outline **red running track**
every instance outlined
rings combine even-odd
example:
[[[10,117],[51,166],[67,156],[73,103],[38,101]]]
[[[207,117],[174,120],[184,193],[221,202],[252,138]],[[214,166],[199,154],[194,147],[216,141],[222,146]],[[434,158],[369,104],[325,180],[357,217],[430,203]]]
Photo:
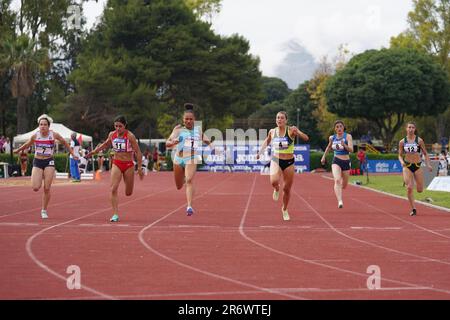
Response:
[[[206,299],[223,300],[336,299],[450,299],[450,213],[419,205],[418,217],[410,218],[407,201],[351,186],[344,193],[345,208],[338,211],[333,189],[333,182],[319,175],[306,174],[296,176],[290,206],[291,222],[282,221],[281,202],[274,203],[268,176],[245,174],[199,173],[196,177],[195,216],[185,216],[185,192],[175,190],[172,173],[149,174],[144,181],[136,180],[134,194],[126,199],[122,185],[120,192],[121,223],[110,225],[109,178],[106,174],[101,181],[69,185],[54,185],[48,220],[40,220],[41,192],[35,195],[29,187],[0,187],[0,254],[2,261],[0,276],[0,299],[150,299],[163,300]],[[81,290],[70,290],[67,285],[68,266],[79,266],[81,273]],[[381,288],[372,291],[367,286],[370,266],[377,266],[381,273]]]

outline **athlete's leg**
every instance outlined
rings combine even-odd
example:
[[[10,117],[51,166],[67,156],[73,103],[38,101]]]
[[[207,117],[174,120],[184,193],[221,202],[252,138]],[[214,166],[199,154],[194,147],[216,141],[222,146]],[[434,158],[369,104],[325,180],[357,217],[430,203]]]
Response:
[[[174,169],[174,173],[175,183],[178,190],[182,189],[183,185],[184,185],[185,173],[185,169],[180,165],[174,163],[173,168]]]
[[[289,166],[291,167],[286,168],[283,172],[284,187],[283,188],[283,210],[287,210],[289,202],[291,195],[291,189],[293,184],[295,173],[295,169],[294,165]]]
[[[124,174],[123,172],[123,177],[125,184],[125,194],[127,197],[132,195],[133,194],[134,184],[134,175],[135,177],[134,171],[134,167],[130,167]]]
[[[423,169],[421,168],[414,173],[414,177],[416,185],[416,188],[418,193],[422,193],[424,189],[424,178]]]
[[[51,197],[51,186],[54,179],[55,173],[55,168],[53,167],[46,167],[43,172],[44,178],[44,192],[42,204],[42,209],[46,211]]]
[[[31,178],[32,184],[32,188],[35,192],[39,191],[42,185],[43,177],[43,169],[38,168],[33,166]]]
[[[273,200],[278,201],[280,188],[280,183],[282,171],[278,163],[272,160],[270,163],[270,182],[274,189],[273,196]]]
[[[407,195],[410,205],[411,209],[415,209],[414,190],[414,174],[407,168],[403,168],[403,176],[406,188],[407,188]]]
[[[349,179],[350,171],[342,171],[342,188],[344,191],[347,187],[349,182]]]
[[[280,185],[281,175],[282,171],[278,163],[274,161],[271,161],[270,168],[270,180],[271,184],[276,191],[279,191],[280,189]]]
[[[332,167],[332,171],[334,179],[335,185],[334,183],[334,188],[335,194],[337,199],[340,204],[342,203],[342,198],[343,178],[342,170],[340,166],[336,164],[333,164]]]
[[[195,190],[193,182],[194,177],[197,170],[197,164],[193,163],[189,164],[186,164],[185,172],[186,190],[186,195],[187,199],[188,207],[192,207],[193,198],[194,196]]]
[[[111,170],[111,201],[113,213],[113,215],[117,215],[118,213],[118,190],[120,182],[122,178],[122,174],[121,170],[117,166],[113,164]]]

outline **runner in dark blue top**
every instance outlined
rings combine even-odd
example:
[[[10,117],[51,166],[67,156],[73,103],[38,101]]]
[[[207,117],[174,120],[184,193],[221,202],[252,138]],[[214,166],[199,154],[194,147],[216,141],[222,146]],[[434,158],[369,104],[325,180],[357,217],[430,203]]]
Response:
[[[320,162],[324,165],[326,161],[326,155],[330,150],[334,150],[334,155],[332,167],[332,170],[335,183],[334,189],[338,203],[338,208],[343,208],[343,200],[342,193],[344,188],[345,190],[348,184],[350,168],[351,168],[350,155],[353,151],[353,143],[352,136],[345,131],[345,126],[342,120],[337,120],[334,125],[335,134],[329,138],[329,143]]]

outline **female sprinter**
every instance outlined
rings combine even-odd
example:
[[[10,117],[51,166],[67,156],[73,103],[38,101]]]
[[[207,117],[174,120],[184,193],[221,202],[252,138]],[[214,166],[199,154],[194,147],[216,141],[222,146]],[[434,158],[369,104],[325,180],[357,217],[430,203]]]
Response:
[[[211,140],[204,135],[200,126],[195,126],[195,116],[192,104],[188,103],[184,105],[185,109],[183,120],[184,126],[177,125],[166,142],[166,147],[169,149],[176,147],[176,154],[173,160],[175,183],[178,190],[182,189],[183,185],[186,184],[187,207],[186,212],[188,216],[192,216],[194,213],[193,205],[194,189],[193,180],[197,169],[197,165],[201,160],[201,156],[198,151],[202,147],[202,143],[204,143],[212,148]]]
[[[413,122],[408,122],[406,129],[407,136],[399,142],[399,160],[403,167],[403,175],[405,184],[407,188],[407,194],[411,209],[410,216],[416,216],[417,212],[415,205],[414,195],[413,191],[414,187],[414,181],[416,184],[417,193],[422,193],[424,186],[423,187],[424,182],[423,171],[421,167],[421,153],[425,156],[427,169],[431,172],[432,168],[430,164],[430,160],[424,141],[416,135],[416,124]]]
[[[335,183],[334,188],[335,194],[338,201],[338,208],[343,208],[343,199],[342,195],[343,191],[348,186],[349,174],[351,167],[350,155],[353,151],[353,143],[352,136],[345,131],[345,126],[342,120],[337,120],[334,124],[335,135],[329,137],[329,143],[321,160],[322,165],[325,165],[326,161],[326,155],[330,150],[334,150],[334,157],[332,165],[332,171]]]
[[[48,214],[47,210],[51,195],[51,187],[55,174],[55,162],[53,157],[55,146],[55,139],[61,142],[75,159],[79,159],[74,154],[69,145],[60,134],[50,130],[50,126],[53,121],[48,115],[44,114],[39,117],[37,121],[39,125],[39,131],[31,136],[31,138],[23,145],[14,151],[14,153],[20,153],[34,144],[35,149],[35,153],[31,178],[32,182],[32,187],[35,192],[39,191],[42,185],[42,181],[44,181],[44,190],[41,214],[42,219],[48,219]]]
[[[111,170],[111,202],[113,211],[113,215],[109,222],[119,222],[118,207],[118,188],[123,176],[125,184],[125,192],[126,196],[132,196],[134,185],[134,169],[133,156],[135,152],[137,163],[138,173],[142,181],[144,175],[142,167],[142,154],[138,145],[136,138],[132,132],[126,129],[127,122],[124,116],[118,116],[114,121],[115,131],[111,132],[105,142],[98,146],[92,151],[85,156],[89,157],[111,146],[115,154]]]
[[[287,126],[288,117],[286,112],[282,111],[277,114],[276,119],[277,128],[270,130],[269,134],[263,143],[260,150],[257,155],[258,160],[267,146],[271,144],[272,156],[270,167],[270,181],[274,189],[273,196],[273,201],[278,201],[279,195],[281,175],[283,175],[284,184],[283,193],[283,204],[282,211],[283,219],[286,221],[291,220],[287,209],[290,198],[290,191],[293,183],[295,171],[294,163],[295,165],[294,149],[295,139],[298,135],[303,141],[308,141],[310,137],[294,126]]]

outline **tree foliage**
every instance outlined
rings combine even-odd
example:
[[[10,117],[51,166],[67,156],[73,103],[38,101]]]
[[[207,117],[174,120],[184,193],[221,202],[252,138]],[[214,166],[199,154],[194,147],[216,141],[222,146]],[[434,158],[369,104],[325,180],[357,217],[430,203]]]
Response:
[[[440,64],[445,68],[450,78],[450,65],[449,61],[450,49],[450,0],[413,0],[413,9],[408,15],[408,19],[409,29],[397,36],[391,39],[391,47],[415,48],[429,54]],[[450,105],[438,118],[426,116],[422,119],[416,119],[428,127],[433,128],[433,141],[439,141],[441,137],[450,135]]]
[[[118,113],[127,115],[131,128],[138,128],[136,134],[146,137],[148,132],[155,133],[159,119],[179,121],[183,103],[188,101],[197,105],[197,117],[203,120],[205,125],[230,116],[245,117],[258,108],[261,95],[259,60],[249,54],[249,42],[239,36],[223,37],[213,33],[209,24],[198,20],[189,8],[180,0],[154,0],[145,5],[142,1],[134,0],[128,1],[110,0],[101,23],[88,37],[78,58],[78,68],[71,74],[70,79],[75,85],[76,91],[60,109],[67,119],[91,133],[95,127],[100,135],[104,135],[111,125],[112,118]]]
[[[264,93],[264,97],[261,103],[264,105],[277,101],[281,101],[285,99],[289,95],[291,91],[285,81],[281,79],[274,77],[262,77],[262,88]]]
[[[221,4],[222,0],[184,0],[185,4],[199,17],[201,17],[206,18],[210,23],[214,15],[215,15],[219,13],[221,9]]]
[[[25,35],[23,35],[14,40],[7,40],[2,43],[3,51],[3,65],[6,65],[10,71],[11,76],[10,83],[10,88],[12,96],[17,99],[17,133],[26,133],[29,127],[28,120],[29,115],[27,105],[27,100],[35,91],[37,80],[37,76],[40,72],[44,72],[48,67],[48,52],[44,49],[36,49],[36,43]]]
[[[386,144],[390,144],[395,133],[404,123],[406,115],[420,116],[432,114],[436,115],[446,109],[449,101],[449,81],[447,75],[440,65],[434,62],[430,57],[412,49],[394,49],[371,50],[356,56],[340,71],[328,81],[325,91],[329,111],[339,115],[354,118],[361,117],[377,123],[380,135]]]

